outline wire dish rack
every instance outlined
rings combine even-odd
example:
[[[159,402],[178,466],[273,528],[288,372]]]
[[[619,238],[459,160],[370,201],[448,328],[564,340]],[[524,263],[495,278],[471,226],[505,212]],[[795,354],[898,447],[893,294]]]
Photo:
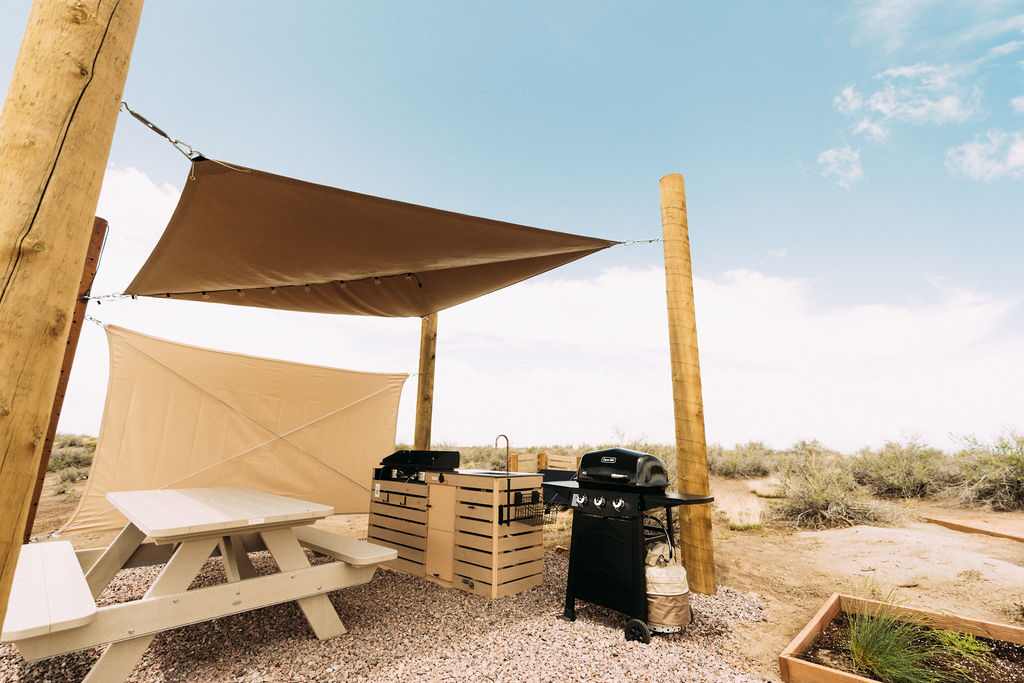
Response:
[[[509,502],[499,507],[499,524],[507,525],[515,522],[531,526],[541,526],[544,522],[544,506],[539,491],[532,491],[528,492],[516,491],[513,498],[509,497]]]

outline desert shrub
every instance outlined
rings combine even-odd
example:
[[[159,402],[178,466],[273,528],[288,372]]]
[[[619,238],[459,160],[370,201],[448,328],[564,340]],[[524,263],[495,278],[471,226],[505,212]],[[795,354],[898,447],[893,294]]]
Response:
[[[788,523],[804,528],[829,528],[890,522],[892,517],[888,509],[869,499],[866,492],[855,480],[847,464],[838,456],[824,452],[816,452],[806,457],[788,460],[780,472],[780,490],[785,497],[771,504],[771,515],[774,520]]]
[[[58,434],[55,439],[47,469],[50,473],[63,470],[69,467],[87,467],[91,466],[96,446],[96,439],[90,436],[82,435],[72,435]]]
[[[59,471],[59,479],[62,484],[67,484],[87,479],[89,470],[87,467],[68,467]]]
[[[708,448],[708,463],[711,474],[727,478],[759,478],[768,476],[777,470],[781,461],[777,453],[760,442],[750,442],[731,449],[725,449],[717,445]]]
[[[1024,434],[1012,433],[997,439],[993,444],[985,444],[973,439],[968,440],[967,448],[956,455],[955,460],[959,480],[952,488],[963,503],[988,506],[997,511],[1010,511],[1024,509]]]
[[[939,450],[927,447],[915,442],[902,443],[890,442],[881,449],[876,451],[865,449],[851,459],[851,472],[858,483],[866,487],[876,496],[887,498],[921,498],[936,495],[954,483],[957,477],[951,458]]]

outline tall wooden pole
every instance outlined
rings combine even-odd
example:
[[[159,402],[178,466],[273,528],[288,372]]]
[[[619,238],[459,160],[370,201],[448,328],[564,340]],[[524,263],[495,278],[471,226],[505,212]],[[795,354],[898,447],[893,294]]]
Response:
[[[421,324],[421,333],[415,428],[414,437],[414,448],[418,450],[426,450],[431,448],[431,434],[437,331],[437,313],[423,316]]]
[[[93,3],[64,0],[34,0],[0,121],[0,622],[5,615],[8,596],[23,537],[69,331],[97,203],[142,6],[141,0],[115,0]]]
[[[661,204],[673,398],[677,455],[677,489],[684,494],[709,495],[709,480],[693,289],[693,282],[684,179],[681,174],[670,174],[660,179]],[[716,588],[710,505],[678,506],[680,517],[680,540],[690,588],[698,592],[712,594]]]
[[[97,271],[100,255],[107,232],[108,222],[104,219],[98,217],[94,219],[93,229],[78,290],[77,296],[50,416],[48,429],[44,440],[44,444],[24,531],[24,543],[29,542],[52,450],[58,424],[88,304],[88,297]]]

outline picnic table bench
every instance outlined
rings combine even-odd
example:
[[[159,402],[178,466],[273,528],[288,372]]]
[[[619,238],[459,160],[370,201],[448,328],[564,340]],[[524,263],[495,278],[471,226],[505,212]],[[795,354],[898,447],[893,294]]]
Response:
[[[85,681],[122,681],[128,677],[158,632],[289,601],[297,601],[316,636],[323,640],[346,632],[326,593],[370,581],[378,564],[397,558],[396,551],[308,526],[334,512],[329,506],[243,489],[211,488],[118,492],[106,497],[130,520],[110,546],[100,552],[76,552],[66,540],[22,546],[0,640],[13,643],[25,659],[31,661],[107,644]],[[167,562],[142,599],[97,608],[95,601],[121,568]],[[187,589],[211,556],[220,554],[228,583],[191,590]],[[247,552],[268,549],[281,572],[258,577]],[[302,546],[336,560],[312,567]]]

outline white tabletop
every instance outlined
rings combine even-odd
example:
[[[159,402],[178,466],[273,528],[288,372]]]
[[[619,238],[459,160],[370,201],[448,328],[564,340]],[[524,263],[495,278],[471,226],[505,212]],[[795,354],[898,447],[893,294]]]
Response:
[[[333,514],[334,507],[247,489],[229,488],[196,488],[192,489],[165,489],[112,492],[105,495],[108,501],[149,537],[158,542],[229,531],[252,531],[262,527],[306,524]]]

